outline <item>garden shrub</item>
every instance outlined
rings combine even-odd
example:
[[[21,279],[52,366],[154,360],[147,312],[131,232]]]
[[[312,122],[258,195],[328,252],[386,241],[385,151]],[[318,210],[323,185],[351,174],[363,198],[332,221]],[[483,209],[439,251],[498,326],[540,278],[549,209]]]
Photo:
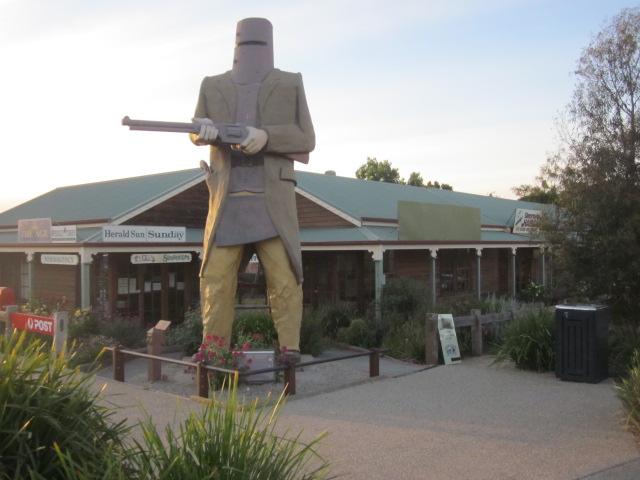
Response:
[[[555,317],[554,313],[546,309],[524,309],[515,319],[508,322],[501,327],[500,336],[494,356],[494,364],[501,364],[508,360],[513,361],[518,368],[540,372],[555,370],[555,352],[556,334]]]
[[[107,355],[105,355],[105,348],[112,347],[121,347],[122,345],[114,338],[101,335],[87,335],[78,340],[79,343],[73,343],[74,353],[68,360],[69,366],[73,368],[77,366],[83,365],[89,369],[98,368],[105,365],[100,362],[107,362],[107,366],[112,359]]]
[[[426,285],[416,280],[409,278],[392,278],[383,286],[380,304],[383,316],[392,314],[401,316],[407,319],[411,318],[421,310],[424,310],[428,302],[427,289]]]
[[[424,363],[426,356],[425,322],[416,319],[397,325],[391,329],[383,339],[382,346],[384,348],[389,349],[388,355],[394,358],[411,362]]]
[[[617,397],[622,403],[626,426],[635,432],[637,437],[640,433],[640,350],[636,350],[632,355],[628,368],[628,374],[619,382],[614,387]]]
[[[250,404],[240,403],[237,398],[237,374],[225,391],[220,394],[224,401],[214,398],[177,426],[170,425],[161,433],[149,415],[141,423],[142,439],[127,441],[131,430],[125,423],[112,421],[115,410],[101,404],[98,391],[91,388],[93,376],[67,367],[67,356],[56,356],[53,350],[45,348],[41,342],[27,343],[23,334],[0,340],[0,479],[64,480],[127,480],[212,478],[232,480],[251,478],[298,479],[321,480],[329,477],[329,465],[315,452],[319,442],[328,435],[324,433],[309,442],[302,440],[301,433],[294,436],[278,433],[277,420],[283,405],[283,396],[271,407],[268,397],[261,405],[257,400]]]
[[[134,349],[144,347],[146,343],[146,331],[140,326],[139,319],[135,318],[129,319],[118,317],[114,318],[105,316],[101,311],[89,309],[76,310],[69,324],[68,342],[75,346],[75,355],[68,360],[71,367],[93,363],[102,352],[104,347],[120,347]],[[102,358],[106,360],[107,356]]]
[[[317,314],[315,310],[305,310],[302,321],[300,339],[300,347],[301,353],[317,356],[321,354],[327,347],[329,341],[324,333],[324,327],[321,316]]]
[[[72,341],[93,335],[97,335],[100,333],[101,323],[101,316],[98,311],[90,309],[84,309],[80,310],[77,310],[69,321],[68,340]]]
[[[610,370],[613,375],[626,375],[632,363],[636,351],[640,350],[640,328],[631,323],[614,326],[611,331],[609,340],[610,351],[609,366]]]
[[[237,385],[238,375],[220,394],[221,402],[215,397],[200,411],[194,412],[178,426],[167,426],[162,434],[155,426],[150,416],[142,424],[144,435],[144,447],[135,457],[136,464],[141,468],[150,465],[152,471],[157,472],[157,477],[166,480],[179,480],[201,478],[218,478],[228,480],[242,480],[251,478],[287,480],[300,479],[318,480],[328,478],[328,465],[316,452],[317,444],[328,435],[324,433],[306,444],[299,434],[291,438],[278,434],[276,430],[277,419],[283,405],[282,398],[269,408],[269,397],[260,404],[257,399],[249,404],[241,404],[237,398]]]
[[[262,336],[264,343],[273,347],[277,342],[277,333],[271,315],[266,312],[249,312],[237,315],[234,321],[232,338],[234,343],[240,342],[240,339],[250,337],[257,334]]]
[[[364,319],[358,318],[353,320],[349,326],[339,330],[337,336],[337,340],[343,343],[350,345],[364,348],[368,348],[372,346],[372,334],[371,329]]]
[[[336,303],[326,303],[318,307],[315,312],[323,326],[323,332],[329,339],[336,339],[339,329],[348,327],[352,320],[357,314],[357,309],[353,303],[345,302],[338,302]]]
[[[140,325],[139,318],[135,317],[130,319],[124,318],[106,319],[101,322],[99,331],[101,335],[115,339],[121,347],[133,349],[141,348],[146,346],[147,333]]]
[[[54,351],[41,342],[28,342],[25,334],[16,334],[8,339],[0,337],[0,433],[0,478],[66,479],[67,475],[58,459],[58,451],[72,462],[81,461],[86,462],[88,471],[100,472],[105,462],[106,450],[118,463],[125,455],[126,449],[122,440],[129,431],[124,422],[116,423],[112,421],[113,412],[99,405],[97,400],[98,394],[91,387],[93,376],[68,367],[66,356],[56,356]]]
[[[197,352],[203,340],[203,326],[200,309],[196,307],[185,312],[185,316],[183,322],[170,330],[167,339],[169,344],[180,346],[184,355],[192,355]]]

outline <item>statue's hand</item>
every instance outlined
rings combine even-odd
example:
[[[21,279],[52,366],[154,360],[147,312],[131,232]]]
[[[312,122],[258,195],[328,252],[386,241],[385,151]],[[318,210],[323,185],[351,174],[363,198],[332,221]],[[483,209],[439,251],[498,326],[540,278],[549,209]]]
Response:
[[[248,134],[244,141],[240,145],[241,150],[249,155],[253,155],[259,152],[266,144],[268,140],[268,135],[266,131],[249,126],[247,128]]]
[[[195,142],[199,144],[210,144],[214,142],[218,135],[218,131],[213,122],[213,121],[207,118],[193,118],[192,121],[200,125],[200,130],[196,138],[195,137]]]

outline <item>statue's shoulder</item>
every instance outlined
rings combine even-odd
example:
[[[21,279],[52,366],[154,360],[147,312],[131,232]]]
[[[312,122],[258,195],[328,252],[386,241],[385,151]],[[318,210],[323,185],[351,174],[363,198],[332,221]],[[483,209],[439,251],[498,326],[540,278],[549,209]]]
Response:
[[[266,81],[271,81],[278,82],[282,84],[290,84],[295,85],[301,82],[302,77],[300,73],[284,71],[276,68],[274,68],[267,78]]]
[[[207,76],[202,80],[202,85],[208,85],[225,84],[231,82],[231,73],[232,72],[228,71],[224,73],[211,76]]]

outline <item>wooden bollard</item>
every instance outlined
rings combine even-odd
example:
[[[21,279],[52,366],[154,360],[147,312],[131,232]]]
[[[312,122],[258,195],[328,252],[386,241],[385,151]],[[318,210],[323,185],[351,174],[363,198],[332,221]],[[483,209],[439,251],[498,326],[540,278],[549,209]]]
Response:
[[[165,332],[171,322],[164,320],[160,320],[155,326],[148,330],[147,337],[147,353],[151,355],[158,356],[162,354],[165,337]],[[162,361],[150,359],[148,362],[148,381],[157,381],[162,379]]]
[[[425,365],[438,365],[438,318],[437,314],[431,313],[426,314],[425,337],[426,342],[425,353]]]
[[[294,360],[290,360],[284,363],[286,367],[284,371],[284,380],[285,384],[284,393],[286,396],[295,395],[296,393],[296,364]]]
[[[124,355],[118,346],[113,348],[112,357],[113,377],[115,381],[123,382],[125,381],[124,362]]]
[[[380,372],[379,365],[380,367],[380,354],[378,349],[372,348],[374,349],[370,349],[369,362],[369,369],[370,377],[375,377],[379,376]]]
[[[209,394],[209,383],[208,372],[206,368],[204,368],[204,362],[198,362],[196,368],[196,391],[197,396],[204,398],[208,398]]]
[[[483,353],[483,344],[482,329],[481,314],[481,310],[477,309],[471,310],[471,315],[475,317],[475,321],[471,328],[472,355],[477,356],[481,356]]]

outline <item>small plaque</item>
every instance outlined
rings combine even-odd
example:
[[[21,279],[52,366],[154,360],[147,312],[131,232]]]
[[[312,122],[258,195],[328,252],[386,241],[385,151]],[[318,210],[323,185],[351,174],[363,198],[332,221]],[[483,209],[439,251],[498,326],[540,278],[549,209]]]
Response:
[[[163,320],[159,320],[161,321],[158,321],[154,328],[158,330],[164,331],[168,329],[171,323],[171,321]]]

